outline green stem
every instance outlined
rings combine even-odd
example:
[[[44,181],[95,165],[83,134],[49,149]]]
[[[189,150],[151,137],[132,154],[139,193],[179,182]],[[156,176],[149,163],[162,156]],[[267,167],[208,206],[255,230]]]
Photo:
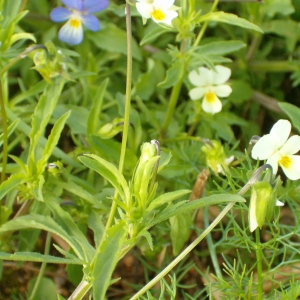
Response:
[[[34,285],[33,289],[29,298],[27,299],[32,300],[36,297],[35,296],[37,291],[40,285],[42,279],[45,272],[45,271],[47,264],[46,262],[43,262],[41,266],[40,270]],[[49,255],[50,251],[51,241],[51,233],[49,232],[48,231],[46,239],[44,255]]]
[[[183,81],[183,78],[181,78],[173,88],[171,94],[169,103],[167,111],[163,125],[161,129],[161,138],[165,136],[171,120],[173,116],[175,108],[177,104]]]
[[[137,299],[157,283],[176,266],[183,258],[187,255],[197,246],[200,241],[202,241],[221,220],[230,210],[233,206],[234,206],[235,202],[230,202],[232,203],[229,203],[210,225],[210,226],[206,228],[200,236],[196,239],[179,255],[161,272],[146,285],[137,293],[129,300],[133,300]]]
[[[3,89],[3,77],[1,78],[0,89],[0,101],[1,113],[3,132],[3,147],[2,154],[3,152],[2,163],[1,182],[5,181],[6,173],[7,158],[8,152],[8,133],[7,120],[7,116],[5,107],[5,103]]]
[[[197,37],[196,38],[194,43],[193,46],[194,47],[198,46],[206,30],[208,24],[207,20],[202,26],[200,31]],[[219,0],[215,0],[210,10],[210,12],[213,12],[216,8],[219,2]]]
[[[126,17],[127,39],[127,59],[126,90],[125,101],[124,124],[124,128],[122,138],[121,152],[120,156],[119,165],[119,170],[122,174],[125,158],[126,148],[128,135],[129,125],[129,121],[131,101],[131,96],[132,74],[132,35],[131,24],[130,5],[126,1]],[[116,202],[113,201],[109,217],[106,226],[106,230],[109,229],[113,221],[117,206]],[[117,191],[115,192],[114,197],[118,197]]]
[[[222,273],[219,264],[217,256],[215,247],[212,240],[211,233],[209,232],[206,237],[207,242],[209,251],[213,266],[215,270],[216,274],[218,278],[222,278]],[[209,226],[209,212],[208,207],[205,207],[204,210],[204,226],[207,227]]]
[[[256,247],[255,252],[256,250],[257,271],[257,300],[262,300],[263,298],[263,279],[262,260],[262,252],[260,238],[260,230],[258,227],[255,231],[256,241]]]
[[[126,1],[126,16],[127,38],[127,71],[126,88],[125,103],[124,122],[124,126],[119,164],[119,171],[123,172],[128,135],[129,127],[129,122],[131,99],[132,70],[132,44],[131,21],[130,6]],[[82,299],[92,286],[92,283],[87,281],[83,279],[76,289],[69,298],[69,300],[78,300]],[[110,212],[102,238],[98,249],[100,248],[102,244],[106,237],[106,232],[111,226],[113,222],[117,206],[116,202],[113,200]],[[93,268],[94,262],[97,256],[96,254],[90,264],[91,268]],[[117,191],[115,191],[114,197],[118,197]],[[95,253],[98,253],[97,249]]]

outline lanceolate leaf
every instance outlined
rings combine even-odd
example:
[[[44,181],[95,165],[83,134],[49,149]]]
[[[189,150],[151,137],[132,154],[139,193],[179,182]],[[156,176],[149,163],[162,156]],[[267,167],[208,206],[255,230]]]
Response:
[[[21,173],[17,173],[12,175],[5,181],[0,185],[0,199],[1,199],[11,190],[20,184],[25,178],[25,174]]]
[[[279,106],[290,118],[294,127],[297,128],[298,132],[300,132],[300,109],[296,106],[292,104],[288,103],[278,103]]]
[[[100,157],[96,155],[90,154],[92,155],[85,154],[87,155],[79,157],[79,160],[88,167],[98,173],[110,182],[118,191],[123,200],[124,200],[127,204],[129,200],[129,188],[125,179],[123,176],[115,166]]]
[[[219,12],[212,12],[202,16],[198,19],[198,22],[212,21],[226,23],[232,25],[234,25],[240,27],[257,31],[263,33],[263,31],[256,25],[248,21],[233,14],[227,13],[221,11]]]
[[[68,111],[68,112],[61,116],[54,125],[48,138],[48,140],[45,146],[42,157],[38,162],[37,170],[41,173],[43,172],[46,166],[47,162],[59,140],[61,133],[64,127],[65,123],[71,112],[72,111]]]
[[[151,223],[147,223],[147,228],[149,228],[156,224],[168,219],[173,216],[189,211],[190,211],[201,208],[207,206],[223,203],[230,202],[245,202],[245,199],[242,197],[237,195],[223,194],[216,194],[218,195],[213,195],[203,198],[196,200],[190,202],[184,203],[178,207],[177,205],[172,206],[168,208],[159,214],[153,219]]]
[[[105,294],[108,287],[110,283],[112,273],[117,263],[120,258],[120,254],[125,238],[126,231],[125,226],[125,222],[121,221],[110,228],[107,232],[107,236],[97,251],[95,262],[93,269],[93,275],[94,279],[93,286],[93,293],[94,299],[101,300],[105,298]]]
[[[191,192],[190,190],[180,190],[178,191],[177,191],[166,193],[158,197],[152,201],[151,202],[146,211],[149,212],[154,209],[166,203],[169,203]]]
[[[48,255],[44,255],[40,253],[30,252],[17,252],[13,254],[9,253],[0,252],[0,258],[1,260],[22,261],[43,262],[51,263],[64,264],[77,264],[81,265],[85,263],[85,262],[76,258],[77,259],[69,259]]]
[[[74,237],[69,234],[51,218],[47,216],[40,215],[34,214],[29,214],[31,215],[22,216],[8,222],[4,224],[0,227],[0,232],[5,232],[10,231],[21,230],[29,228],[34,228],[43,230],[48,231],[57,235],[67,242],[74,251],[79,259],[84,260],[84,256],[85,256],[83,252],[76,241],[76,237]]]

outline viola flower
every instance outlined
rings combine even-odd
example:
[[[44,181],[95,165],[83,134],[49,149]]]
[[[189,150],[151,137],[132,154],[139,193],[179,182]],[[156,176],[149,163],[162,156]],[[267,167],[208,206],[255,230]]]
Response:
[[[178,13],[175,11],[179,8],[173,5],[175,1],[176,0],[137,0],[136,4],[136,8],[143,18],[145,23],[146,19],[152,18],[156,23],[162,23],[166,24],[170,26],[172,25],[172,20],[178,16]]]
[[[192,100],[196,100],[203,99],[202,103],[202,107],[205,112],[213,114],[220,112],[222,108],[222,104],[218,97],[228,97],[232,91],[231,86],[224,84],[230,77],[232,71],[228,68],[220,65],[215,66],[216,71],[203,67],[198,68],[198,70],[194,70],[189,73],[188,77],[191,83],[197,87],[190,90],[189,94]]]
[[[291,123],[287,120],[280,120],[274,124],[269,134],[262,136],[254,146],[251,153],[252,158],[260,160],[267,160],[266,163],[271,165],[273,169],[273,173],[276,174],[278,170],[278,164],[281,166],[285,174],[288,178],[292,180],[296,180],[300,178],[300,155],[293,155],[300,150],[300,136],[296,135],[289,137],[291,130]]]
[[[60,40],[67,43],[72,45],[76,45],[82,42],[83,36],[83,31],[82,24],[92,31],[97,32],[100,28],[100,21],[91,13],[95,13],[104,9],[108,6],[108,0],[62,0],[63,4],[68,8],[62,7],[58,7],[53,9],[50,14],[50,19],[55,22],[60,22],[68,20],[66,24],[59,30],[58,36]]]

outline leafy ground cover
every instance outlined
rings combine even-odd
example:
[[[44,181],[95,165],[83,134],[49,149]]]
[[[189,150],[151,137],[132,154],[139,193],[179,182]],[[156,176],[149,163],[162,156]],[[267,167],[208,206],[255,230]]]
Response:
[[[112,1],[108,0],[0,0],[0,145],[1,179],[0,188],[0,299],[298,299],[300,294],[299,273],[300,151],[300,57],[300,5],[298,0],[233,1],[165,0]]]

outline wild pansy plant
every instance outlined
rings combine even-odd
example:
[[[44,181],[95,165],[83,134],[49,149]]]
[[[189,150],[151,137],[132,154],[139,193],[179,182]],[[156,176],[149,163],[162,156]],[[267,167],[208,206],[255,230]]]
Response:
[[[149,19],[150,18],[157,23],[162,23],[171,26],[172,24],[172,20],[178,16],[178,12],[177,14],[176,10],[180,9],[174,5],[175,0],[137,0],[136,4],[136,8],[143,18],[143,23],[145,24],[148,18]]]
[[[60,40],[67,43],[71,45],[76,45],[82,42],[83,38],[83,31],[82,24],[92,31],[97,32],[100,28],[100,21],[92,14],[100,11],[104,9],[108,6],[108,0],[62,0],[63,4],[67,7],[59,7],[55,8],[51,11],[50,16],[51,20],[55,22],[62,22],[68,20],[66,24],[60,29],[58,35]]]
[[[300,177],[300,155],[295,155],[300,149],[300,136],[296,135],[289,137],[291,130],[291,123],[287,120],[280,120],[274,124],[269,134],[262,136],[254,146],[252,150],[251,154],[254,159],[263,160],[267,160],[267,164],[272,165],[273,173],[276,174],[278,169],[279,164],[287,177],[292,180],[298,180]]]
[[[231,94],[232,90],[230,86],[224,83],[230,78],[231,72],[232,71],[228,68],[220,65],[216,65],[214,70],[209,69],[204,67],[200,67],[196,70],[191,71],[188,76],[191,83],[197,87],[192,89],[188,92],[192,100],[202,100],[202,107],[205,112],[213,114],[220,112],[222,109],[222,103],[218,97],[222,98],[227,97]]]

